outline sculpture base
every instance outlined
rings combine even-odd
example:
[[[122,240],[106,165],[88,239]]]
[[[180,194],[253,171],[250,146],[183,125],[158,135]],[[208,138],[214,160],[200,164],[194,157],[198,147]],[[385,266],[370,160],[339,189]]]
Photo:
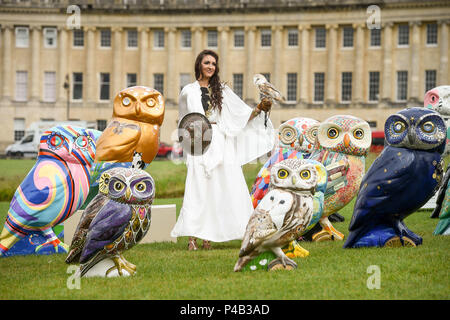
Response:
[[[109,278],[116,277],[120,277],[120,274],[119,274],[117,269],[115,269],[106,274],[108,270],[114,267],[115,267],[115,265],[112,259],[108,258],[106,258],[98,263],[89,270],[83,277],[87,278],[92,277],[105,277]],[[129,272],[125,270],[122,270],[122,276],[125,277],[131,276]],[[79,268],[75,274],[79,275]]]

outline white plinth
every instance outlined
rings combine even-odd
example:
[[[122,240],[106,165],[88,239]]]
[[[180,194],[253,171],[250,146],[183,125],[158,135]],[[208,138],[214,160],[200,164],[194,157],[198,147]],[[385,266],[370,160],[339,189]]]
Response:
[[[176,222],[176,204],[171,204],[169,205],[152,205],[151,220],[151,226],[145,237],[139,243],[164,242],[176,242],[176,238],[170,236],[170,233]],[[64,243],[70,245],[77,226],[81,217],[83,212],[82,210],[78,210],[68,219],[64,223]]]
[[[86,272],[86,274],[82,277],[109,277],[107,278],[114,277],[118,277],[120,276],[117,269],[112,270],[107,276],[106,272],[111,268],[115,266],[114,262],[109,258],[107,258],[99,262]],[[131,275],[126,270],[122,270],[122,276],[127,277]],[[79,267],[76,272],[76,276],[79,276]]]

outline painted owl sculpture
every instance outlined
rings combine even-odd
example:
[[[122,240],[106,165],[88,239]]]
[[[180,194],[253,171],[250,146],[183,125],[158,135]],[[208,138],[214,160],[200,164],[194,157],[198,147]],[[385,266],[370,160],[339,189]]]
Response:
[[[446,85],[442,86],[439,86],[427,91],[424,97],[424,107],[430,109],[437,111],[444,119],[447,125],[447,138],[446,142],[447,144],[443,156],[450,154],[450,143],[449,145],[450,137],[450,85]]]
[[[296,117],[285,122],[279,127],[278,134],[278,144],[267,162],[263,166],[258,173],[251,191],[251,197],[254,209],[268,192],[270,180],[270,172],[273,165],[287,159],[297,159],[308,158],[310,154],[313,150],[318,128],[320,123],[316,120],[308,118]],[[289,258],[302,257],[308,256],[309,252],[298,244],[299,243],[295,240],[283,249]]]
[[[123,257],[122,253],[140,242],[149,230],[151,221],[151,206],[155,193],[155,186],[153,178],[145,171],[137,168],[128,168],[116,167],[103,173],[100,180],[98,195],[93,199],[84,211],[73,237],[69,253],[66,259],[66,263],[80,263],[79,273],[81,277],[98,276],[104,277],[133,275],[136,270],[136,266],[130,263]]]
[[[250,217],[242,243],[238,261],[237,261],[233,271],[266,269],[267,270],[286,269],[292,269],[297,267],[296,263],[286,255],[282,248],[312,228],[319,220],[322,215],[324,197],[327,181],[327,173],[325,167],[319,162],[307,159],[287,159],[273,165],[271,169],[271,179],[269,191],[260,202]]]
[[[91,173],[93,178],[91,183],[92,191],[86,204],[97,194],[99,179],[102,173],[114,167],[131,167],[137,165],[140,169],[144,169],[147,165],[153,161],[159,149],[159,137],[160,127],[163,123],[165,111],[165,104],[163,96],[156,90],[152,88],[141,86],[135,86],[124,89],[117,94],[114,99],[113,112],[112,118],[107,127],[103,132],[97,143],[96,159]]]
[[[318,222],[323,229],[315,233],[311,237],[313,241],[344,240],[344,234],[334,228],[328,218],[332,214],[338,211],[350,202],[356,195],[360,186],[361,181],[365,172],[365,158],[371,146],[371,130],[369,125],[366,121],[350,115],[337,115],[329,118],[322,122],[318,129],[317,140],[314,150],[309,158],[318,161],[324,165],[328,174],[328,178],[327,189],[325,193],[323,217]]]
[[[413,213],[429,200],[442,180],[443,168],[442,154],[445,148],[446,128],[443,118],[435,111],[423,108],[407,108],[391,116],[386,120],[385,127],[386,146],[368,170],[362,182],[356,201],[352,218],[349,227],[350,232],[343,248],[416,246],[422,243],[422,238],[407,228],[403,221],[408,216]]]
[[[0,237],[0,256],[14,255],[14,245],[20,240],[30,235],[41,234],[45,237],[46,241],[35,248],[35,253],[43,253],[48,254],[56,252],[67,252],[67,246],[58,239],[52,228],[63,222],[73,214],[85,201],[90,189],[90,169],[94,161],[96,149],[96,141],[102,132],[96,130],[66,125],[53,127],[46,131],[41,137],[37,161],[16,191],[11,202],[4,227]]]

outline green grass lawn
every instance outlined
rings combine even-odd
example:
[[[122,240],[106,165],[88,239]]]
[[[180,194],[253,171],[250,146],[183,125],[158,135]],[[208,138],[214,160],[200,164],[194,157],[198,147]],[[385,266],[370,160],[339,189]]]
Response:
[[[142,244],[125,253],[125,257],[137,266],[137,275],[127,278],[104,279],[100,278],[81,279],[80,289],[68,289],[72,279],[64,260],[66,255],[36,256],[19,256],[0,259],[0,299],[172,299],[263,299],[267,300],[320,299],[450,299],[450,280],[448,268],[450,245],[450,237],[431,235],[438,221],[429,217],[430,211],[419,211],[407,218],[404,223],[413,231],[423,237],[423,245],[416,248],[381,249],[377,248],[355,249],[342,249],[342,242],[311,243],[306,241],[301,243],[311,254],[306,258],[297,258],[298,269],[291,271],[265,272],[261,271],[234,273],[233,268],[238,256],[241,241],[232,241],[224,243],[213,243],[213,251],[187,252],[187,237],[179,238],[177,243],[164,243]],[[155,179],[158,189],[158,180],[171,179],[173,183],[184,187],[185,169],[183,165],[175,167],[168,161],[155,161],[148,169]],[[32,166],[35,161],[14,161],[18,164],[4,163],[12,160],[0,160],[1,176],[23,176]],[[346,218],[345,222],[333,224],[346,235],[353,208],[353,201],[339,212]],[[377,266],[380,271],[380,289],[368,289],[367,284],[373,274],[368,272],[369,266]],[[178,214],[182,201],[181,196],[166,198],[156,196],[155,204],[176,203]],[[250,165],[243,169],[250,185],[258,169],[259,165]],[[9,201],[0,202],[0,220],[4,221],[9,205]],[[5,171],[3,164],[9,166]],[[168,181],[166,187],[171,188]]]

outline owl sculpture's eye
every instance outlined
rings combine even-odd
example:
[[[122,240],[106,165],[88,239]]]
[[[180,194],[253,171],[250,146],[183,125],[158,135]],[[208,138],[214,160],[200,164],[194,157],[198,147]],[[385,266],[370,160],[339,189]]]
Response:
[[[124,187],[124,185],[120,182],[116,182],[115,181],[114,186],[115,191],[121,191]]]
[[[339,135],[339,131],[335,128],[330,128],[329,130],[328,128],[327,134],[328,138],[332,139],[336,139]]]
[[[356,139],[360,140],[363,139],[364,135],[364,131],[361,129],[356,129],[355,131],[354,129],[353,135]]]
[[[398,134],[403,132],[406,128],[406,127],[404,123],[400,121],[398,121],[394,123],[393,127],[393,131]]]
[[[83,135],[84,136],[78,136],[76,140],[75,141],[75,145],[79,148],[83,149],[88,147],[89,145],[89,139],[88,137]]]
[[[131,103],[131,99],[128,97],[124,97],[122,100],[122,104],[125,106],[129,106]]]
[[[138,183],[135,187],[135,189],[139,192],[144,192],[146,189],[146,184],[142,182],[140,183]]]
[[[157,101],[153,98],[148,98],[146,102],[146,104],[150,107],[151,107],[155,106],[156,102]]]
[[[311,176],[311,172],[308,170],[302,170],[300,173],[300,177],[305,180],[308,180]]]
[[[278,178],[282,179],[286,179],[287,178],[289,174],[287,170],[283,169],[280,169],[278,172]]]
[[[64,138],[58,135],[53,135],[49,140],[48,144],[49,144],[50,147],[52,147],[52,149],[56,149],[60,148],[63,144],[64,140]]]
[[[280,136],[280,140],[285,144],[290,144],[294,142],[295,142],[297,134],[296,133],[296,129],[290,126],[286,126],[282,128],[281,127]]]
[[[425,122],[422,126],[422,130],[426,133],[432,133],[434,132],[436,127],[435,127],[434,123],[430,122],[432,121],[429,121]]]

